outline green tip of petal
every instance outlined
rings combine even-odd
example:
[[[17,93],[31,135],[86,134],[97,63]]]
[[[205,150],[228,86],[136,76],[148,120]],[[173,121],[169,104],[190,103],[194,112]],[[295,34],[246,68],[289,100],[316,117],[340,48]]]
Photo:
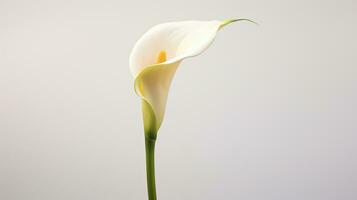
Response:
[[[142,100],[142,108],[144,124],[145,137],[148,139],[152,140],[156,140],[157,134],[158,129],[156,125],[156,117],[153,110],[152,109],[151,105],[145,100]]]
[[[241,21],[247,21],[255,24],[257,25],[259,24],[254,21],[249,19],[242,18],[240,19],[232,19],[224,20],[221,24],[219,28],[220,28],[220,29],[229,24],[234,22]]]

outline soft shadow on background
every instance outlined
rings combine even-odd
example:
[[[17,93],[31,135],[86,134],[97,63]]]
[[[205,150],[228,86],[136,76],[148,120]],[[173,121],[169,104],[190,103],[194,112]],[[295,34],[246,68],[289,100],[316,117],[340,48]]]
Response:
[[[1,0],[0,5],[0,199],[9,200],[146,200],[144,141],[139,97],[134,94],[133,81],[128,68],[128,56],[136,40],[150,27],[161,22],[195,19],[204,20],[244,17],[254,19],[260,26],[238,22],[221,31],[213,45],[202,56],[183,61],[172,85],[165,120],[159,133],[157,147],[157,175],[158,199],[163,200],[244,200],[357,200],[357,135],[357,63],[356,59],[357,45],[357,3],[353,0],[271,1],[241,0],[199,1],[184,0],[178,1],[118,1],[20,1]]]

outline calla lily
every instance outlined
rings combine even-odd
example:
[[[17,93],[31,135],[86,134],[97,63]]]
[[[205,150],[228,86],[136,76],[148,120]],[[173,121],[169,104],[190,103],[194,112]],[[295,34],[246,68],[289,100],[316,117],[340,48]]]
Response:
[[[156,25],[148,31],[138,40],[133,49],[130,56],[130,70],[135,80],[134,88],[136,92],[142,99],[142,105],[145,135],[146,141],[147,163],[147,172],[149,196],[150,200],[156,199],[154,171],[154,148],[158,130],[163,122],[169,88],[176,71],[182,60],[199,55],[209,47],[214,40],[219,30],[223,27],[235,21],[252,21],[248,19],[234,19],[236,20],[192,21],[173,22]]]

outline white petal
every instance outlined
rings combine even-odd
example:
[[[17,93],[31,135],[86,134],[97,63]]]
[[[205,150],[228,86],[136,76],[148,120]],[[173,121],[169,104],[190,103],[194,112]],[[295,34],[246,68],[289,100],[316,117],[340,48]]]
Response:
[[[135,77],[145,68],[157,64],[156,61],[158,55],[160,51],[165,51],[168,57],[166,63],[172,63],[185,58],[197,55],[204,51],[213,41],[222,23],[221,21],[184,21],[182,22],[173,22],[156,25],[143,35],[137,42],[134,47],[130,56],[130,69],[133,76]]]

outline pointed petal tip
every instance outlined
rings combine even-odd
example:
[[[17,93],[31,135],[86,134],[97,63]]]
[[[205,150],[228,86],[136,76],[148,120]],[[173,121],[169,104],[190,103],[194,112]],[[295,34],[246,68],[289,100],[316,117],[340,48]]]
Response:
[[[220,29],[229,24],[234,22],[241,21],[247,21],[257,25],[259,25],[258,23],[252,20],[244,18],[239,18],[241,19],[231,19],[223,20],[219,28],[220,28]]]

